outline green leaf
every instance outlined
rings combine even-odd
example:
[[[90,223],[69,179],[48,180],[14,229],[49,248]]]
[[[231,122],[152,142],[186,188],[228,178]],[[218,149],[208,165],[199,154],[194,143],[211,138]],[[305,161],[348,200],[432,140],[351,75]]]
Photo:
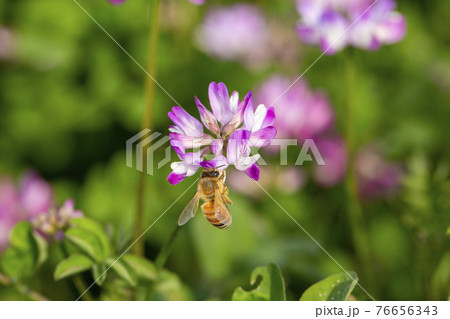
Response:
[[[83,229],[90,232],[95,235],[98,239],[101,245],[102,251],[102,255],[103,259],[111,255],[111,246],[107,235],[104,230],[102,225],[96,221],[88,218],[75,218],[71,220],[71,225],[77,228]]]
[[[14,228],[11,234],[10,245],[9,249],[7,249],[1,259],[1,266],[6,275],[15,278],[28,277],[32,276],[35,270],[39,256],[38,245],[33,234],[33,229],[31,224],[27,222],[19,222]]]
[[[41,265],[47,260],[48,256],[49,244],[46,239],[42,237],[42,236],[35,232],[33,232],[33,236],[38,248],[38,258],[36,262],[39,267]]]
[[[92,270],[92,274],[95,281],[96,279],[96,284],[100,286],[102,286],[105,281],[107,277],[106,266],[104,263],[101,263],[93,265]]]
[[[122,258],[134,272],[138,277],[144,280],[153,281],[155,280],[157,276],[157,272],[155,267],[153,263],[144,258],[133,255],[124,255]]]
[[[358,280],[358,275],[354,272],[350,271],[347,273],[341,273],[330,276],[313,285],[306,290],[301,297],[299,301],[343,301],[347,300],[350,294],[356,285]]]
[[[54,275],[55,280],[59,280],[64,278],[84,271],[89,269],[93,265],[93,261],[89,258],[84,255],[78,254],[74,254],[58,263],[55,270]]]
[[[250,283],[254,288],[250,291],[246,291],[239,286],[233,293],[232,298],[233,301],[250,301],[263,300],[267,301],[282,300],[282,301],[286,300],[284,280],[281,272],[279,268],[276,264],[271,263],[268,267],[258,267],[252,272],[251,276]]]
[[[268,268],[269,268],[270,278],[270,300],[273,301],[284,301],[286,300],[284,279],[281,272],[281,271],[277,264],[271,263]]]
[[[109,258],[106,259],[106,264],[121,278],[128,284],[133,287],[136,286],[137,282],[137,278],[133,271],[131,269],[126,263],[119,259]]]
[[[170,301],[180,301],[193,300],[192,294],[187,285],[181,280],[177,274],[168,271],[163,269],[159,275],[155,286],[154,299],[159,301],[163,300]]]
[[[65,234],[65,239],[66,239],[73,244],[79,249],[90,257],[97,262],[101,262],[103,259],[103,253],[99,239],[95,235],[88,231],[84,229],[78,228],[72,228],[67,230]]]
[[[20,249],[28,249],[30,245],[30,243],[34,243],[33,230],[32,226],[30,223],[22,221],[22,222],[17,223],[13,230],[12,231],[10,239],[10,245]]]

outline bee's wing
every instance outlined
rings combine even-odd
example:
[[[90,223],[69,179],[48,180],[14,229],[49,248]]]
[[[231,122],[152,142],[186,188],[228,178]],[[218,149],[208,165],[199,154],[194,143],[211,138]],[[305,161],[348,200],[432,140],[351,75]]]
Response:
[[[181,226],[188,222],[192,217],[194,217],[198,208],[200,197],[199,193],[196,193],[192,199],[187,205],[182,212],[178,220],[178,225]]]

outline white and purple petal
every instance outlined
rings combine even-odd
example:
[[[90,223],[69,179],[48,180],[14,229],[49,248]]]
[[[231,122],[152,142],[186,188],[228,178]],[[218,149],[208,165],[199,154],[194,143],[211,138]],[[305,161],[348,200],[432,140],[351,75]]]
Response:
[[[386,20],[385,20],[378,25],[375,31],[375,35],[379,41],[387,44],[391,44],[396,43],[403,39],[406,33],[406,18],[398,12],[393,12],[389,14]]]
[[[248,156],[243,156],[239,158],[235,165],[236,169],[243,171],[245,171],[253,167],[258,160],[259,160],[260,156],[259,154],[254,154],[256,155]]]
[[[176,126],[180,129],[187,135],[193,137],[198,137],[203,135],[203,124],[180,107],[176,106],[173,107],[171,112],[168,113],[169,118],[173,121]]]
[[[201,135],[203,136],[198,137],[194,137],[177,133],[170,133],[169,136],[171,140],[171,145],[175,148],[176,147],[184,149],[188,149],[199,148],[210,144],[213,142],[213,138],[210,135],[206,134]]]
[[[277,132],[276,128],[272,126],[270,126],[259,130],[255,132],[252,132],[249,140],[250,142],[250,146],[253,147],[263,147],[269,145],[273,138],[276,136]]]
[[[259,168],[257,164],[254,164],[245,170],[244,171],[249,177],[256,181],[260,180],[259,179],[260,172]]]
[[[209,94],[210,104],[214,115],[217,120],[223,125],[227,123],[231,119],[230,98],[228,94],[228,91],[224,83],[220,82],[220,83],[211,82],[209,86]]]
[[[218,125],[217,121],[214,115],[208,110],[206,108],[200,101],[197,97],[195,97],[195,101],[200,114],[200,115],[202,122],[207,129],[216,135],[220,135],[220,129]]]
[[[320,25],[320,37],[319,44],[321,48],[322,52],[328,55],[332,55],[339,51],[347,45],[347,29],[349,26],[347,20],[339,13],[333,10],[326,10],[323,14],[321,18]]]
[[[228,142],[227,151],[227,159],[230,164],[236,164],[240,157],[246,157],[250,155],[250,150],[249,139],[251,135],[251,132],[247,130],[236,130],[230,137]]]
[[[168,181],[173,185],[177,184],[186,178],[186,177],[194,175],[200,167],[201,158],[199,152],[195,153],[178,154],[181,160],[183,161],[179,162],[173,162],[171,165],[173,172],[168,175]]]
[[[233,114],[238,110],[239,104],[239,93],[236,91],[234,91],[231,96],[230,99],[230,109]]]
[[[275,113],[274,107],[269,107],[266,112],[266,115],[262,124],[263,129],[264,128],[269,126],[273,126],[275,123],[276,118]]]
[[[239,105],[231,120],[224,126],[222,130],[223,134],[225,137],[231,135],[241,124],[244,119],[244,115],[247,109],[247,108],[251,108],[251,110],[253,110],[253,106],[252,93],[250,90]]]
[[[222,155],[220,155],[209,161],[203,161],[199,164],[204,168],[218,168],[221,170],[225,170],[228,166],[229,164],[226,157]]]
[[[224,145],[224,143],[223,139],[219,138],[217,139],[216,139],[211,143],[210,148],[213,154],[217,155],[221,153]]]

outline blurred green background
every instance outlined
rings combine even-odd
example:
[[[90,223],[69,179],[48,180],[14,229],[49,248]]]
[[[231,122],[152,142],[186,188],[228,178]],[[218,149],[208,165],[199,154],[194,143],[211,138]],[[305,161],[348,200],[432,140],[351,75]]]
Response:
[[[286,194],[273,187],[271,193],[325,248],[345,269],[354,270],[360,275],[360,283],[379,300],[448,299],[450,292],[450,262],[449,239],[444,233],[450,225],[449,138],[450,101],[450,34],[448,30],[450,1],[409,1],[398,1],[400,10],[408,19],[408,33],[403,41],[375,52],[356,51],[356,129],[359,147],[376,140],[388,158],[405,164],[406,176],[401,191],[393,198],[364,203],[363,211],[373,255],[373,273],[364,269],[355,256],[346,213],[344,184],[325,189],[310,183],[294,194]],[[145,73],[71,0],[0,1],[0,26],[9,28],[13,36],[13,55],[0,60],[0,174],[18,178],[25,169],[35,169],[54,186],[59,203],[71,196],[85,215],[101,222],[109,228],[119,251],[131,241],[135,209],[138,171],[125,165],[125,141],[140,130],[145,106]],[[231,189],[233,224],[227,231],[219,231],[208,224],[200,214],[181,230],[167,263],[167,268],[177,274],[186,287],[184,298],[196,300],[229,300],[234,289],[239,285],[249,289],[249,276],[254,267],[274,262],[279,265],[285,277],[289,300],[297,300],[303,291],[313,283],[341,270],[268,196],[250,198]],[[229,89],[239,91],[242,96],[274,73],[297,77],[321,54],[317,48],[295,44],[301,50],[297,65],[293,68],[274,64],[258,70],[250,70],[236,62],[217,61],[197,49],[192,36],[208,6],[196,7],[186,0],[166,0],[161,5],[161,30],[157,62],[157,77],[160,84],[189,112],[196,114],[194,94],[206,103],[208,84],[213,81],[226,83]],[[149,26],[148,0],[133,0],[117,8],[104,0],[78,1],[143,67],[147,65]],[[311,86],[326,91],[338,115],[338,128],[343,131],[346,123],[339,116],[344,97],[342,87],[345,69],[342,64],[344,53],[322,58],[305,76]],[[161,215],[195,179],[191,178],[173,187],[165,180],[171,168],[166,165],[153,176],[146,176],[145,228]],[[196,191],[193,187],[145,234],[146,257],[153,259],[169,238],[180,212]],[[270,18],[281,20],[288,27],[293,27],[299,18],[290,1],[256,1]],[[166,114],[175,103],[157,87],[154,111],[154,130],[167,133],[170,122]],[[45,294],[54,299],[71,298],[64,286],[50,285]],[[43,281],[51,271],[44,268],[36,276],[36,282]],[[367,296],[358,287],[353,294],[364,301]],[[0,297],[13,300],[15,295],[6,290]],[[230,1],[211,1],[224,4]]]

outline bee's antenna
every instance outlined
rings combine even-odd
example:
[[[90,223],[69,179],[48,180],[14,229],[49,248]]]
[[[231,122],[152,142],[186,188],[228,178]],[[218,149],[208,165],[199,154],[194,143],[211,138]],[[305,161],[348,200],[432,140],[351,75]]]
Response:
[[[225,167],[227,165],[221,165],[217,167],[214,168],[217,169],[218,169],[222,167]]]

